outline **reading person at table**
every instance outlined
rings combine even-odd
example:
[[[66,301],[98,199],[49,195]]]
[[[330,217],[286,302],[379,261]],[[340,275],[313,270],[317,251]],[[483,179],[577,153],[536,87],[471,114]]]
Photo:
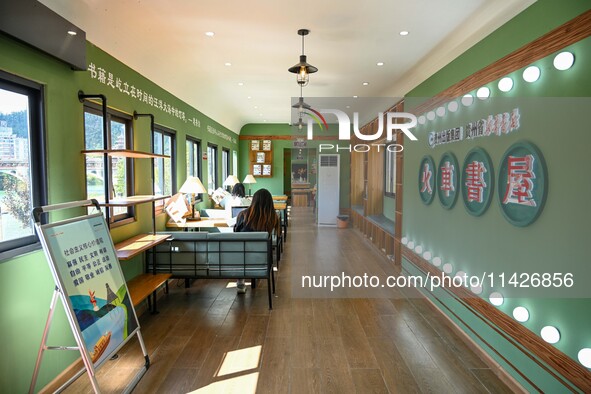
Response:
[[[251,199],[246,197],[245,196],[245,186],[241,183],[236,183],[233,187],[231,195],[225,197],[220,203],[221,206],[225,208],[226,216],[228,219],[232,218],[232,207],[237,206],[247,206],[251,205]]]
[[[271,193],[266,189],[259,189],[254,195],[252,199],[252,204],[247,208],[238,214],[235,227],[233,232],[249,232],[266,231],[271,237],[273,234],[279,234],[280,228],[280,223],[279,218],[275,210]],[[245,280],[240,278],[237,282],[237,291],[242,294],[246,292]]]

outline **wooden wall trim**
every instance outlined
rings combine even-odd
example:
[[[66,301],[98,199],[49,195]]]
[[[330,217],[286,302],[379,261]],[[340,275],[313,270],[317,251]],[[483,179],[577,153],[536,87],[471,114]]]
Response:
[[[567,388],[572,391],[572,387],[553,371],[555,371],[583,392],[591,392],[591,372],[555,347],[547,343],[540,337],[483,299],[473,294],[466,288],[443,287],[472,310],[486,319],[514,342],[518,344],[528,351],[533,353],[544,362],[541,363],[518,346],[515,346],[553,376]],[[430,273],[431,277],[446,275],[404,245],[401,255],[425,273]]]
[[[269,140],[291,140],[304,139],[308,141],[305,136],[295,135],[240,135],[238,140],[264,140],[262,139]],[[322,140],[333,141],[338,141],[338,135],[330,136],[322,136],[316,135],[312,137],[314,141]]]
[[[452,98],[460,97],[486,84],[501,78],[509,74],[572,44],[591,36],[591,9],[509,54],[448,88],[411,110],[415,114],[420,114],[433,109],[447,102]]]

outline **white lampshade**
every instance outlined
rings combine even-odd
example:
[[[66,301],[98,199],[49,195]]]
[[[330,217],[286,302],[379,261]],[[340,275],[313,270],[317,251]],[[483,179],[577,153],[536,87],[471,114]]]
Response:
[[[179,190],[179,192],[187,194],[192,194],[207,193],[207,189],[204,187],[202,183],[198,177],[188,177],[186,181],[184,183]]]
[[[234,175],[229,175],[226,179],[223,184],[223,186],[228,186],[232,187],[237,183],[239,183],[239,179]]]
[[[245,177],[243,183],[248,184],[258,183],[256,181],[256,180],[253,175],[249,174]]]

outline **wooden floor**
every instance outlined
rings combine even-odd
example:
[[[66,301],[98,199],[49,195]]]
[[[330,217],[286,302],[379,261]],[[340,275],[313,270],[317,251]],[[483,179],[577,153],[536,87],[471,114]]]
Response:
[[[300,267],[322,266],[322,271],[359,266],[366,272],[394,272],[390,261],[375,249],[354,229],[317,228],[313,223],[311,210],[300,208],[293,211],[285,250],[277,276],[277,291],[272,312],[268,310],[266,283],[261,283],[255,290],[248,288],[246,295],[237,295],[232,283],[220,280],[195,281],[189,290],[172,280],[169,294],[159,300],[159,314],[140,316],[141,330],[152,364],[135,389],[134,393],[396,393],[505,393],[510,391],[474,353],[444,324],[444,320],[430,308],[424,299],[397,292],[388,298],[334,298],[334,293],[315,298],[301,298],[298,293]],[[120,392],[143,364],[140,346],[135,338],[121,350],[117,359],[106,362],[96,375],[102,392]],[[88,378],[84,375],[65,391],[72,393],[91,392]]]

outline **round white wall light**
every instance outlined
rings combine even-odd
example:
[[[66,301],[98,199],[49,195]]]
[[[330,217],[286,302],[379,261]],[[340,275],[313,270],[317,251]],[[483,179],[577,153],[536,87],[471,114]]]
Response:
[[[453,270],[453,265],[450,263],[445,263],[442,268],[443,272],[450,274]]]
[[[503,77],[498,83],[498,88],[503,92],[508,92],[512,89],[514,84],[512,79],[509,77]]]
[[[422,245],[419,245],[414,248],[416,249],[414,249],[417,254],[421,254],[423,252],[423,248]]]
[[[407,244],[407,247],[410,249],[414,249],[414,247],[415,245],[413,241],[409,241]]]
[[[471,286],[470,289],[473,293],[478,295],[482,293],[483,291],[483,290],[482,286]]]
[[[433,111],[429,111],[427,114],[427,119],[430,120],[434,120],[435,118],[435,113]]]
[[[570,52],[562,52],[555,56],[555,57],[553,61],[553,64],[556,69],[559,70],[563,71],[568,69],[571,68],[574,63],[574,55]]]
[[[542,328],[541,333],[541,337],[547,342],[552,344],[557,343],[560,339],[560,333],[558,329],[556,327],[552,326],[546,326]]]
[[[441,106],[437,108],[436,111],[437,116],[441,117],[445,116],[445,111],[446,113],[445,107]]]
[[[401,242],[403,245],[407,245],[408,241],[408,238],[407,237],[403,237],[401,240]]]
[[[524,70],[523,74],[523,78],[526,82],[530,82],[531,83],[537,81],[540,77],[541,72],[539,68],[536,66],[529,66]]]
[[[490,293],[489,300],[493,305],[498,306],[502,305],[504,301],[504,298],[501,293],[497,292]]]
[[[464,106],[468,106],[472,105],[472,104],[474,100],[473,96],[471,94],[467,94],[462,97],[461,101]]]
[[[423,115],[422,115],[418,117],[418,123],[421,124],[425,124],[426,120],[426,117]]]
[[[529,318],[529,311],[524,307],[518,306],[520,307],[516,307],[513,311],[513,316],[516,320],[520,322],[524,322],[528,320]]]
[[[581,364],[587,368],[591,368],[591,348],[582,348],[578,353],[578,359]]]
[[[451,112],[455,112],[457,111],[459,107],[458,102],[454,100],[448,103],[448,110]]]
[[[482,87],[477,90],[476,95],[480,100],[484,100],[490,97],[490,89],[487,87]]]
[[[434,257],[432,261],[433,265],[438,267],[440,266],[442,262],[440,257]]]
[[[423,253],[423,257],[425,260],[430,261],[432,257],[432,256],[431,252],[427,251]]]

